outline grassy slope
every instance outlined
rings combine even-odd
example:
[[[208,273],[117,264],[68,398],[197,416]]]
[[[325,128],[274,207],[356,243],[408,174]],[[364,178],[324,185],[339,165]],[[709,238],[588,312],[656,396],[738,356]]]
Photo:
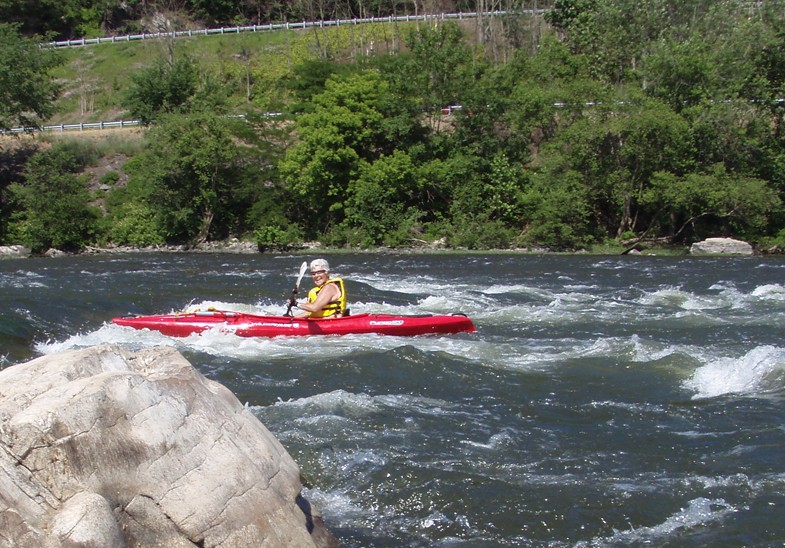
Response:
[[[131,74],[139,69],[154,65],[157,60],[168,58],[167,44],[161,40],[140,42],[105,44],[64,50],[65,63],[53,74],[63,86],[63,92],[58,104],[58,114],[46,123],[52,124],[110,120],[128,118],[128,114],[124,107],[124,95],[131,83]],[[277,33],[258,33],[238,36],[215,36],[199,38],[181,38],[176,41],[175,55],[189,55],[197,59],[203,70],[221,70],[233,84],[237,74],[244,74],[244,67],[236,58],[244,47],[259,51],[280,50],[281,35]]]
[[[372,47],[376,52],[396,49],[408,24],[374,23],[321,30],[273,31],[180,38],[175,40],[175,55],[195,58],[204,72],[215,75],[232,88],[232,105],[239,113],[255,108],[264,111],[274,107],[281,100],[278,84],[289,72],[293,65],[316,57],[325,47],[332,58],[348,60],[367,53]],[[126,42],[71,48],[60,51],[65,61],[53,74],[64,87],[57,112],[45,125],[127,119],[129,115],[124,106],[124,95],[131,82],[131,74],[141,68],[152,66],[159,59],[169,59],[168,46],[166,40]],[[251,102],[246,100],[246,69],[250,70],[253,84]]]

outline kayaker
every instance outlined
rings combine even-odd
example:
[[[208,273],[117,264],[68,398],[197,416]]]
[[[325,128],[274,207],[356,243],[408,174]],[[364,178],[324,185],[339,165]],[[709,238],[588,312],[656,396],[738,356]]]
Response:
[[[330,279],[330,270],[329,263],[324,259],[315,259],[310,264],[310,271],[315,287],[309,291],[307,301],[298,303],[297,308],[302,310],[294,316],[301,317],[326,318],[340,318],[345,314],[347,298],[343,280],[338,277]]]

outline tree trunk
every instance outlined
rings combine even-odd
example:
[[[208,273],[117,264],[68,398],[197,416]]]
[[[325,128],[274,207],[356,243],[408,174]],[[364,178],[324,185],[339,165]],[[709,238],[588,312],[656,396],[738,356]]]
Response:
[[[194,241],[194,246],[206,242],[214,215],[212,208],[209,205],[205,210],[203,214],[202,221],[202,226],[197,236]]]

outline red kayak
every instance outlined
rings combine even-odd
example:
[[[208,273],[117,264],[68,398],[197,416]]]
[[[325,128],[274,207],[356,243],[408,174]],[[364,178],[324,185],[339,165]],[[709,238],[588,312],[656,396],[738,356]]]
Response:
[[[231,311],[209,310],[165,315],[133,316],[114,318],[113,323],[138,329],[148,329],[158,331],[167,336],[183,337],[213,328],[245,337],[258,337],[359,334],[371,333],[400,336],[410,336],[426,334],[445,334],[476,331],[472,320],[463,314],[445,315],[396,315],[363,313],[334,319],[304,318],[295,318],[287,316],[263,316]]]

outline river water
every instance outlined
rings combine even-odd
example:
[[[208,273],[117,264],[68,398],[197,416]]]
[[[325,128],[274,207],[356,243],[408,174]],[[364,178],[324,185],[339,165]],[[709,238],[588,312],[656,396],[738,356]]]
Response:
[[[405,338],[370,335],[252,340],[215,332],[178,339],[111,325],[110,318],[123,314],[171,312],[198,305],[281,315],[305,255],[135,254],[0,261],[0,368],[44,354],[112,342],[134,349],[164,344],[178,348],[203,374],[228,386],[279,439],[297,461],[307,485],[304,495],[323,512],[327,526],[345,546],[767,546],[785,543],[785,260],[778,258],[690,258],[489,254],[338,254],[329,256],[335,274],[345,278],[353,312],[426,313],[465,312],[476,321],[477,333]]]

